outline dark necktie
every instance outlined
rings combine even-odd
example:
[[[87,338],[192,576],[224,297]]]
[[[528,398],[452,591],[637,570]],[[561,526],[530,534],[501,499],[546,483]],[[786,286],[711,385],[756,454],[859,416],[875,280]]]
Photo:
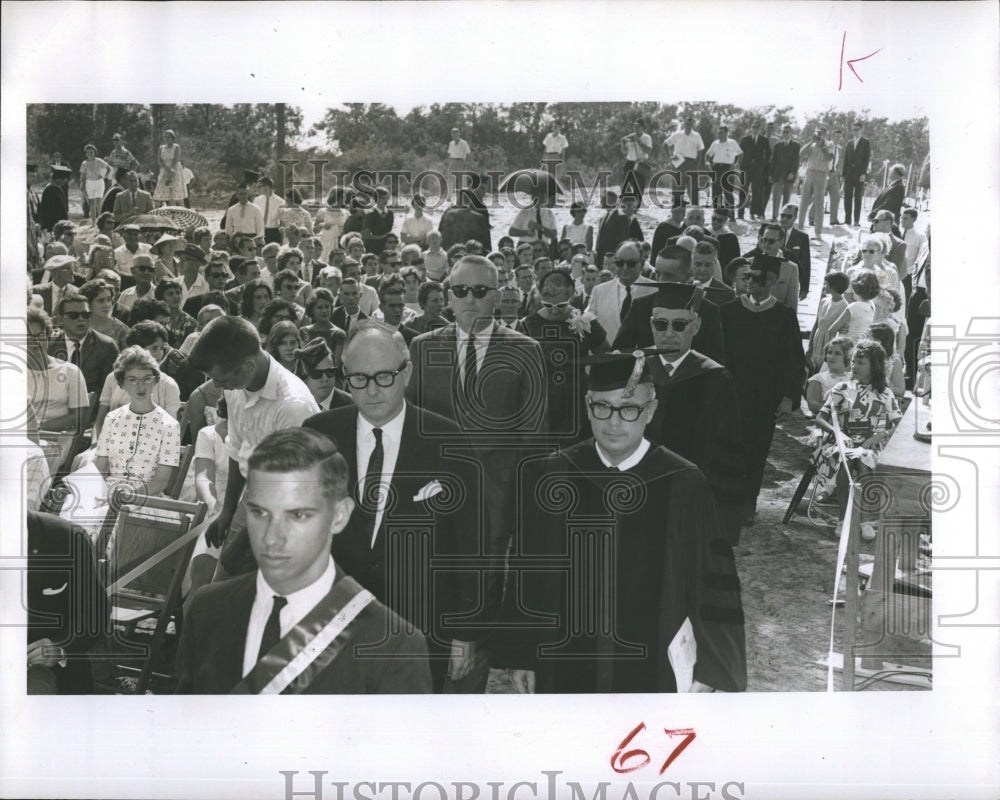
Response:
[[[465,360],[465,372],[464,385],[465,395],[467,399],[471,399],[474,393],[477,379],[477,360],[474,334],[470,331],[467,341]]]
[[[274,647],[280,639],[280,612],[287,603],[287,598],[280,596],[274,596],[272,608],[266,623],[257,657],[258,661]]]
[[[670,378],[672,374],[674,369],[673,364],[669,363],[665,363],[663,366],[666,377]]]
[[[626,296],[623,301],[620,311],[620,321],[624,321],[631,306],[632,302],[631,285],[629,285],[625,287],[626,289]]]
[[[75,366],[80,367],[81,365],[81,349],[82,347],[81,342],[77,341],[78,342],[73,342],[73,352],[70,358],[70,363],[74,364]]]
[[[370,513],[370,517],[366,523],[367,540],[371,543],[374,534],[380,488],[382,480],[384,453],[382,438],[383,431],[379,428],[373,428],[372,433],[375,440],[375,446],[369,459],[364,484],[362,502],[364,509]]]

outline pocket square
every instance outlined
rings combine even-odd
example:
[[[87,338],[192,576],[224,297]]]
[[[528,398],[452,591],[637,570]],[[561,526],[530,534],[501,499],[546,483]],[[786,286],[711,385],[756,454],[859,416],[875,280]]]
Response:
[[[43,588],[42,593],[45,596],[52,596],[57,595],[65,591],[68,586],[68,582],[57,588]]]
[[[438,494],[444,490],[442,485],[436,480],[432,480],[432,481],[423,486],[413,498],[414,503],[426,500]]]

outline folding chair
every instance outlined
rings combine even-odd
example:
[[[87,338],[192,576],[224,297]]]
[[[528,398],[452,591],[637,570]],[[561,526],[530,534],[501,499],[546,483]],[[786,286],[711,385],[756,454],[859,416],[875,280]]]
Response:
[[[198,535],[194,530],[204,519],[207,509],[203,502],[188,503],[158,498],[145,498],[140,506],[123,506],[106,545],[106,583],[112,606],[112,618],[117,630],[123,631],[126,637],[134,636],[138,623],[154,617],[158,618],[151,642],[146,647],[135,692],[142,695],[149,686],[171,617],[179,606],[181,583]],[[137,667],[121,664],[121,669],[134,672]]]
[[[183,445],[180,450],[180,457],[179,464],[172,477],[164,493],[169,498],[174,500],[178,499],[183,488],[184,482],[194,456],[194,449],[193,445]]]

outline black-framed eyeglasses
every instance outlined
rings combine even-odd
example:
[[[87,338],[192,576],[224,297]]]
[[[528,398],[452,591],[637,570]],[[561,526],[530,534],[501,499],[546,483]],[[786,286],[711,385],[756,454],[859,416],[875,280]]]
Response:
[[[374,380],[377,386],[387,388],[393,385],[397,377],[408,365],[410,361],[406,360],[397,369],[390,371],[383,371],[373,374],[359,373],[345,374],[344,376],[351,388],[362,390],[367,388],[370,381]]]
[[[778,216],[783,219],[789,219],[794,218],[794,214],[788,213],[782,213]]]
[[[570,303],[569,301],[565,301],[557,303],[553,303],[542,301],[542,306],[547,309],[563,310],[569,307]]]
[[[635,422],[650,404],[650,402],[639,405],[628,404],[620,406],[613,406],[607,403],[598,401],[590,401],[588,406],[593,417],[598,420],[609,420],[613,414],[617,413],[622,421],[627,422]]]
[[[635,268],[641,264],[641,260],[621,259],[615,259],[614,262],[616,266],[620,269],[625,268]]]
[[[765,244],[775,244],[779,243],[782,239],[763,237],[762,240]]]
[[[81,317],[86,320],[90,319],[93,313],[89,311],[72,311],[66,312],[64,311],[61,316],[73,321],[80,319]]]
[[[336,367],[332,367],[330,368],[308,370],[308,378],[315,380],[319,380],[325,378],[335,378],[340,370]],[[367,386],[367,380],[365,384]]]
[[[151,267],[143,266],[136,266],[132,268],[136,272],[147,273],[151,273],[155,272],[155,268]]]
[[[484,285],[471,285],[457,284],[450,287],[450,291],[459,299],[464,299],[470,291],[475,299],[483,299],[490,291],[494,291],[495,287]]]
[[[692,319],[674,319],[668,320],[655,318],[651,320],[651,325],[654,330],[658,332],[665,332],[671,328],[676,332],[683,333],[694,320]]]

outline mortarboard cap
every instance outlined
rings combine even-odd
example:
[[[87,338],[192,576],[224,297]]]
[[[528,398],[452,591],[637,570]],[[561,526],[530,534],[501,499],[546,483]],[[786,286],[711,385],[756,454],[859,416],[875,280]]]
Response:
[[[611,391],[622,390],[626,399],[633,394],[636,387],[644,378],[647,382],[651,380],[645,364],[646,352],[641,349],[628,353],[608,353],[583,359],[580,362],[589,366],[588,387],[590,391]]]
[[[760,254],[754,256],[750,266],[752,273],[760,273],[762,279],[767,273],[771,273],[777,277],[780,273],[782,261],[779,257]]]
[[[653,307],[665,308],[679,310],[690,310],[697,311],[700,306],[704,293],[700,288],[694,285],[674,282],[663,282],[658,285],[657,293],[654,298]]]
[[[59,178],[69,177],[72,173],[71,168],[61,165],[52,164],[50,167],[53,177],[61,177]]]

